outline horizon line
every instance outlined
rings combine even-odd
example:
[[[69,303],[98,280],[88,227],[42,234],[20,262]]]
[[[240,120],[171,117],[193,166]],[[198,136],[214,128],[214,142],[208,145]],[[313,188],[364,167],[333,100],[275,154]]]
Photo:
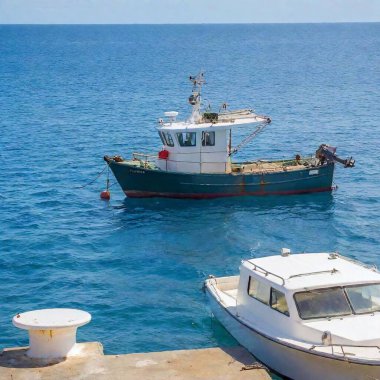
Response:
[[[380,23],[380,19],[379,21],[321,21],[299,22],[197,22],[193,23],[189,22],[181,23],[145,23],[141,22],[131,23],[1,23],[0,21],[0,26],[71,26],[69,25],[78,26],[141,26],[168,26],[175,25],[173,26],[184,25],[294,25],[317,24],[375,24]]]

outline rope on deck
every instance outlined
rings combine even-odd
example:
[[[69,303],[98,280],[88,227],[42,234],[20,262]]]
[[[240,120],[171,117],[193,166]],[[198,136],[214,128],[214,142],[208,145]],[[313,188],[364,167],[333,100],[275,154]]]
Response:
[[[256,362],[255,363],[242,367],[240,371],[251,370],[258,369],[262,369],[268,371],[268,368],[264,365],[262,363]]]

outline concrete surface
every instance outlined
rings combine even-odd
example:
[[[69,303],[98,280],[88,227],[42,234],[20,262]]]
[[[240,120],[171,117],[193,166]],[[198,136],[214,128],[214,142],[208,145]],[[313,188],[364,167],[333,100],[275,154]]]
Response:
[[[62,360],[53,360],[31,359],[25,355],[27,348],[5,349],[0,355],[0,380],[64,380],[68,379],[85,380],[111,379],[116,380],[129,379],[148,380],[203,380],[207,379],[218,380],[271,380],[265,369],[256,369],[255,360],[243,347],[219,348],[143,353],[120,355],[103,355],[103,349],[101,343],[78,343],[79,355]]]

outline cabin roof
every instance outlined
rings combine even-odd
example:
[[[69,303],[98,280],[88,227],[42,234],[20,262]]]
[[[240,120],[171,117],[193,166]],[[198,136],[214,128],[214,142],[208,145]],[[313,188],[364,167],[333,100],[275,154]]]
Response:
[[[184,121],[167,122],[159,124],[158,129],[161,130],[195,130],[213,129],[215,130],[220,129],[224,130],[228,129],[242,125],[254,124],[256,123],[265,122],[267,118],[256,115],[251,117],[241,118],[233,120],[223,121],[219,121],[214,123],[210,122],[204,123],[195,123]]]
[[[343,256],[333,253],[309,253],[305,254],[291,254],[287,256],[272,256],[248,260],[242,263],[243,266],[268,280],[289,290],[302,290],[306,288],[312,288],[338,286],[352,284],[380,282],[380,274],[374,267],[370,267]]]

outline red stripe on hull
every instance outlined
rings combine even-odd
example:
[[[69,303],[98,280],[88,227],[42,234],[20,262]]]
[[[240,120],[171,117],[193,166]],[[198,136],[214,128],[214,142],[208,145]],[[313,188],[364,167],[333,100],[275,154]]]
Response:
[[[272,192],[232,193],[192,193],[188,194],[184,193],[162,193],[156,192],[134,191],[123,191],[127,196],[131,198],[146,198],[159,197],[166,198],[189,199],[207,199],[227,197],[250,196],[258,196],[281,195],[292,195],[312,193],[332,191],[334,189],[331,187],[325,187],[321,188],[312,189],[304,190],[296,190],[282,191]]]

